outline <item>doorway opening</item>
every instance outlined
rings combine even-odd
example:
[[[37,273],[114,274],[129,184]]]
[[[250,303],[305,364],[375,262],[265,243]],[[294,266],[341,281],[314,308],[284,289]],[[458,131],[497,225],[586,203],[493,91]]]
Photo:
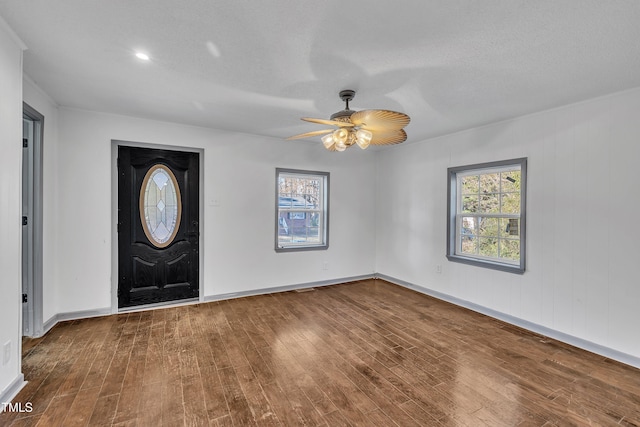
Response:
[[[42,155],[44,116],[27,104],[23,102],[23,126],[22,185],[22,335],[29,337],[40,337],[43,333],[43,214],[42,202],[43,192]]]

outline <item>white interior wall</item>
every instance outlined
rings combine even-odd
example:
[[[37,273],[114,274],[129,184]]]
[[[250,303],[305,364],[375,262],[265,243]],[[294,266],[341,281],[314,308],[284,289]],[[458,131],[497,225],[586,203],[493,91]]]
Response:
[[[640,289],[635,263],[640,259],[640,231],[636,212],[640,211],[637,162],[640,157],[640,90],[632,90],[570,106],[383,151],[377,156],[377,245],[376,271],[427,291],[433,291],[536,325],[640,359],[640,340],[638,336]],[[450,262],[446,258],[447,167],[528,156],[527,233],[527,267],[524,276]],[[443,272],[435,271],[440,264]]]
[[[21,369],[21,243],[22,234],[21,227],[21,213],[22,123],[22,53],[24,46],[0,17],[0,153],[0,231],[0,326],[0,391],[0,403],[12,397],[13,389],[22,382]]]
[[[118,245],[112,238],[112,176],[116,168],[111,159],[111,139],[204,149],[204,190],[203,247],[204,293],[205,297],[372,274],[375,260],[374,229],[374,153],[354,151],[339,154],[327,152],[320,145],[307,141],[288,141],[93,112],[62,108],[58,110],[57,191],[54,206],[56,222],[56,250],[45,253],[56,266],[52,287],[57,290],[55,313],[64,313],[103,309],[111,306],[112,245]],[[328,250],[291,253],[274,252],[275,190],[275,167],[330,171],[330,245]],[[322,270],[323,261],[328,263],[329,269]]]

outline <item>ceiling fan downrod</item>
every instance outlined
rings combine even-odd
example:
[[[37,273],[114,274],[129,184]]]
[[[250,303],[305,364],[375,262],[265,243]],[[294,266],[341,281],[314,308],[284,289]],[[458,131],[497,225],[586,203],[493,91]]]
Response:
[[[355,91],[347,89],[348,90],[343,90],[339,92],[339,95],[342,100],[346,103],[346,107],[345,110],[349,110],[349,102],[353,99],[355,95]]]
[[[330,119],[335,120],[348,122],[350,117],[355,111],[349,109],[349,102],[354,98],[355,94],[355,90],[343,90],[339,92],[340,98],[347,104],[344,110],[335,113],[331,115]]]

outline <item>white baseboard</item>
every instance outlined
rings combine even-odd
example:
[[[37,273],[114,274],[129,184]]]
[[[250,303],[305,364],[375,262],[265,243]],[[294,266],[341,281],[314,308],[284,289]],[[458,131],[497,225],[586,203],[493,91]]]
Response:
[[[571,345],[578,348],[606,357],[640,369],[640,358],[608,347],[540,325],[464,300],[399,279],[382,274],[377,274],[376,277],[395,284],[415,291],[471,310],[545,336]]]
[[[72,312],[59,313],[53,316],[43,324],[43,335],[53,328],[58,322],[72,320],[82,319],[87,318],[104,316],[113,314],[110,307],[106,308],[91,310],[87,310]]]
[[[2,403],[10,403],[17,395],[20,391],[27,383],[24,379],[24,375],[21,373],[8,385],[0,394],[0,413],[4,411],[5,405],[2,405]]]
[[[368,275],[355,276],[343,278],[312,282],[308,282],[297,284],[252,290],[239,292],[205,296],[204,298],[204,302],[218,301],[237,298],[274,293],[318,287],[333,285],[350,282],[375,278],[376,274],[366,274]]]

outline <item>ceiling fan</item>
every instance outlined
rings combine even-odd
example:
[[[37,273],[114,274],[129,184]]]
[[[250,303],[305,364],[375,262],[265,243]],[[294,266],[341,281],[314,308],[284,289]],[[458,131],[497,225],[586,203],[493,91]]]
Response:
[[[365,149],[370,145],[388,145],[401,143],[406,140],[407,135],[403,128],[410,122],[410,117],[403,113],[386,110],[369,110],[355,111],[349,109],[349,103],[355,96],[355,90],[343,90],[338,93],[340,97],[346,104],[345,109],[335,113],[328,119],[302,118],[304,121],[338,127],[335,129],[326,129],[309,132],[289,137],[288,140],[298,139],[324,135],[321,139],[325,148],[331,151],[343,151],[356,143],[361,149]]]

